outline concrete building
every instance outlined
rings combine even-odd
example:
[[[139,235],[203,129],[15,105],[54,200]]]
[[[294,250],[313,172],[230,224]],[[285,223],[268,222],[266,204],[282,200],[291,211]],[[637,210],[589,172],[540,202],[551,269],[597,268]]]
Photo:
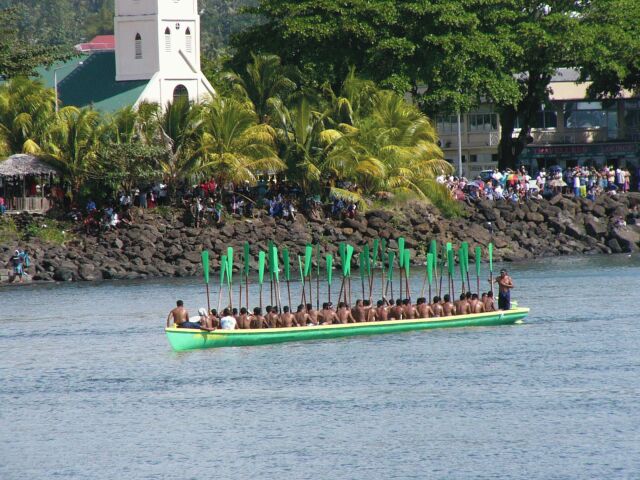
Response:
[[[540,107],[531,135],[532,141],[520,155],[519,163],[526,166],[534,172],[541,168],[557,165],[564,168],[579,165],[601,166],[605,164],[629,167],[633,172],[640,167],[640,98],[634,98],[628,91],[616,100],[600,101],[586,100],[589,83],[577,83],[579,75],[575,69],[559,69],[551,82],[550,104]],[[491,104],[482,104],[474,111],[461,116],[463,171],[465,176],[473,178],[483,170],[497,167],[498,147],[501,131],[499,117]],[[435,120],[445,158],[458,167],[457,115],[437,115]],[[516,128],[514,136],[520,133]]]
[[[40,72],[48,87],[55,88],[54,71],[56,72],[59,97],[62,105],[89,106],[105,111],[113,111],[128,105],[136,105],[142,102],[152,102],[165,105],[176,97],[183,96],[193,101],[201,100],[213,94],[214,89],[200,70],[200,20],[197,0],[115,0],[114,37],[102,36],[77,46],[80,56],[68,62],[55,65],[51,68]]]

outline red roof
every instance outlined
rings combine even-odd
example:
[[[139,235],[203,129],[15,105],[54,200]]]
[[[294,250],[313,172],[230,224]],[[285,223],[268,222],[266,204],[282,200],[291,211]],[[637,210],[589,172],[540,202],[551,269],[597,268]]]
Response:
[[[111,51],[115,50],[115,35],[98,35],[93,38],[90,42],[84,43],[79,44],[75,46],[76,50],[82,52],[105,51]]]

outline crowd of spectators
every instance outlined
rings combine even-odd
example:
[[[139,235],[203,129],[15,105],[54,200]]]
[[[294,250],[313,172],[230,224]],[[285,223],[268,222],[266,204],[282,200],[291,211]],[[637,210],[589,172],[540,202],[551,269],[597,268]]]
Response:
[[[468,199],[507,200],[519,202],[532,198],[547,197],[560,193],[572,194],[576,197],[587,198],[593,200],[603,194],[615,195],[619,192],[628,192],[631,188],[631,172],[625,168],[604,167],[600,169],[584,166],[578,166],[563,170],[559,167],[553,167],[548,170],[544,169],[539,170],[535,176],[530,175],[525,167],[521,167],[516,171],[508,169],[504,171],[495,170],[484,172],[471,181],[464,177],[444,176],[437,177],[438,182],[447,186],[455,200],[464,201]]]

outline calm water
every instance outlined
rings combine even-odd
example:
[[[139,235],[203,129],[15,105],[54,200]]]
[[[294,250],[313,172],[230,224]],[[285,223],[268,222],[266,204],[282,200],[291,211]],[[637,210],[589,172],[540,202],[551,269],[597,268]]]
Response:
[[[352,479],[495,479],[531,479],[640,478],[640,294],[640,256],[548,260],[511,267],[520,304],[533,307],[529,321],[521,326],[435,331],[261,347],[172,353],[161,329],[167,312],[179,296],[193,311],[204,304],[204,292],[197,279],[26,287],[0,290],[0,479],[201,479],[205,478]]]

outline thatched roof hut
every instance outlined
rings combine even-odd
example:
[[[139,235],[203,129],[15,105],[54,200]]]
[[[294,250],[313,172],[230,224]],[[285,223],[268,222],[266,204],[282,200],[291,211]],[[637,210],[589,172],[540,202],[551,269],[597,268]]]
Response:
[[[59,171],[35,156],[27,154],[17,154],[9,157],[5,160],[0,161],[0,177],[23,177],[29,175],[39,176],[44,175],[57,175]]]

